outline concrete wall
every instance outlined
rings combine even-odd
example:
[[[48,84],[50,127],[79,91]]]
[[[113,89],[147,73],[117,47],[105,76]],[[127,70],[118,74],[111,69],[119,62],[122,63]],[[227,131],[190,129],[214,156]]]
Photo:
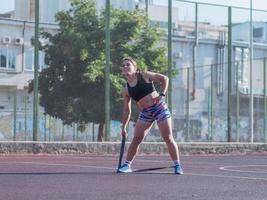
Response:
[[[109,142],[100,143],[94,142],[46,142],[48,143],[40,142],[0,142],[0,154],[8,154],[12,153],[21,154],[27,153],[34,154],[42,153],[55,154],[101,154],[99,155],[110,154],[117,155],[120,151],[120,142],[111,143]],[[201,154],[223,154],[258,153],[267,153],[267,144],[257,143],[254,144],[246,143],[186,143],[179,143],[180,152],[182,155]],[[165,143],[149,143],[145,142],[141,144],[140,149],[138,154],[156,154],[160,155],[169,154]],[[129,146],[129,143],[126,143],[126,152]]]

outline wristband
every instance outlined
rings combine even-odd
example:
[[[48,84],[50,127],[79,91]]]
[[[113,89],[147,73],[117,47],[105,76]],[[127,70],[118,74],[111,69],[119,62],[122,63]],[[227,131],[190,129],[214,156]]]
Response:
[[[160,93],[159,97],[160,96],[164,97],[167,96],[163,93]]]

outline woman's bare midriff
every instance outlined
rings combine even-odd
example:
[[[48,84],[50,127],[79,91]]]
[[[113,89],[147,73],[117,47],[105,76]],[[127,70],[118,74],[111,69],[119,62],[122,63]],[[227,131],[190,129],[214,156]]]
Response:
[[[139,108],[139,109],[143,110],[141,109],[147,108],[154,105],[156,100],[159,95],[158,92],[155,91],[147,95],[138,101],[137,104]]]

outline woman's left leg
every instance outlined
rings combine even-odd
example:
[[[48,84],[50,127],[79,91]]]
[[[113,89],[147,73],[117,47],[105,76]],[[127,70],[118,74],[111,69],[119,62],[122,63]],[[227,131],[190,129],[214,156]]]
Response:
[[[163,139],[167,145],[170,156],[171,157],[173,161],[179,161],[179,152],[178,147],[173,137],[172,128],[171,119],[170,117],[166,119],[158,122],[157,124],[161,133],[161,135]]]
[[[170,117],[166,119],[161,121],[160,121],[157,123],[161,133],[161,135],[166,143],[171,157],[174,162],[174,173],[177,174],[183,174],[183,170],[181,164],[180,165],[179,152],[178,147],[173,137],[172,130],[171,119]]]

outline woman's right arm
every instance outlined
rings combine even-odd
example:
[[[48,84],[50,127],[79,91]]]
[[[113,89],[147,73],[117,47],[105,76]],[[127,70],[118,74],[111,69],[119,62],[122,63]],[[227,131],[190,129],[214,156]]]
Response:
[[[131,99],[128,93],[127,88],[124,88],[123,92],[122,93],[124,101],[123,109],[122,120],[122,129],[121,133],[122,137],[127,137],[127,133],[126,129],[130,119],[131,113]]]

